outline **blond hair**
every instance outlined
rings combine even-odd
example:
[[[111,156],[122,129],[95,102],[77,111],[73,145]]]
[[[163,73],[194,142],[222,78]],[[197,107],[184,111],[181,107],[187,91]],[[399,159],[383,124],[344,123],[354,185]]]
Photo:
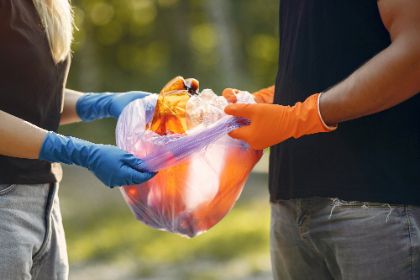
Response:
[[[35,6],[37,10],[42,23],[45,29],[54,61],[57,63],[65,59],[69,55],[71,48],[71,44],[73,37],[73,16],[71,6],[68,0],[33,0]]]

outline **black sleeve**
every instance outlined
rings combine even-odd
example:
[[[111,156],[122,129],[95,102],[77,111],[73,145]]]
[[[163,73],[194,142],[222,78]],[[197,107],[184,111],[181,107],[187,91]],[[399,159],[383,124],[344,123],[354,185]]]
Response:
[[[16,34],[14,34],[12,27],[12,18],[14,14],[13,9],[13,0],[0,0],[0,67],[3,61],[4,64],[4,56],[7,55],[7,51],[13,43],[16,38]]]
[[[10,21],[12,13],[12,4],[10,0],[0,0],[0,43],[4,43],[2,42],[7,38],[3,37],[8,33],[10,32]]]
[[[4,76],[3,78],[3,73],[6,73],[7,69],[9,63],[7,57],[10,49],[11,41],[13,37],[10,20],[12,15],[12,5],[11,0],[0,0],[0,103],[3,101],[5,84],[6,82]],[[0,105],[0,111],[1,109],[1,104]]]

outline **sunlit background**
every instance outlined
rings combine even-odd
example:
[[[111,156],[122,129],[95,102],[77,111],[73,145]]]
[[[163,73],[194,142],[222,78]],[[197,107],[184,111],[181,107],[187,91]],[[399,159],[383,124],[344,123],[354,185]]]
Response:
[[[156,92],[170,79],[177,75],[198,78],[202,88],[211,88],[217,92],[226,87],[234,87],[251,91],[273,84],[276,72],[278,45],[278,1],[268,0],[72,0],[78,29],[75,33],[74,52],[68,87],[87,92],[142,90]],[[271,279],[268,247],[269,233],[269,209],[267,185],[267,160],[265,156],[251,176],[241,198],[231,213],[210,231],[194,239],[189,239],[151,229],[136,221],[123,200],[118,190],[107,190],[89,172],[73,167],[64,167],[64,178],[60,191],[64,223],[66,231],[71,268],[70,280],[145,279],[179,279],[186,280],[241,279],[246,280]],[[80,124],[63,127],[60,132],[100,143],[114,144],[115,121],[104,120],[89,124]]]

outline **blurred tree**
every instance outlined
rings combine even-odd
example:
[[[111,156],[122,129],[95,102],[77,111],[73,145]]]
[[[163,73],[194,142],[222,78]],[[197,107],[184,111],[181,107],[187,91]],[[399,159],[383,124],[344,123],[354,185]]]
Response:
[[[174,76],[196,77],[204,88],[211,88],[218,92],[227,87],[235,87],[251,91],[273,83],[276,74],[278,46],[277,33],[277,23],[278,1],[267,0],[90,0],[72,0],[78,29],[75,34],[73,61],[69,79],[68,87],[84,91],[123,91],[137,89],[158,92],[165,83]],[[62,133],[71,133],[85,138],[88,131],[93,137],[86,137],[92,141],[113,142],[113,121],[102,121],[87,129],[83,124],[73,125],[63,129]]]
[[[233,27],[234,24],[231,21],[231,13],[233,13],[232,6],[232,2],[221,0],[215,0],[211,1],[205,1],[206,5],[204,6],[208,11],[216,30],[218,44],[217,48],[220,54],[220,59],[217,64],[217,66],[223,74],[220,78],[226,84],[230,83],[234,86],[240,84],[240,76],[243,75],[242,71],[238,62],[240,58],[240,52],[238,52],[238,42]]]

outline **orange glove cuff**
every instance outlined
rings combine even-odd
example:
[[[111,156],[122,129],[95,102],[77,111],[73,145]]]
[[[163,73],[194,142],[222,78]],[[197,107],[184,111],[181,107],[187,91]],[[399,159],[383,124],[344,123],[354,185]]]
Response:
[[[298,138],[305,135],[331,131],[336,128],[326,126],[321,117],[319,110],[319,94],[312,95],[303,102],[299,102],[292,106],[287,106],[268,104],[234,104],[230,105],[225,108],[226,113],[234,116],[247,118],[251,121],[250,125],[235,130],[230,133],[231,137],[243,140],[249,143],[254,149],[262,149],[282,142],[290,138]]]
[[[296,103],[293,107],[293,114],[296,118],[296,122],[295,129],[293,133],[293,138],[298,138],[305,135],[313,134],[323,132],[328,132],[332,131],[336,129],[336,127],[327,126],[323,120],[319,110],[319,103],[320,93],[310,95],[304,102],[300,102]]]
[[[255,99],[256,103],[267,103],[272,104],[274,100],[275,87],[273,84],[273,86],[266,88],[262,89],[258,91],[253,94]]]

